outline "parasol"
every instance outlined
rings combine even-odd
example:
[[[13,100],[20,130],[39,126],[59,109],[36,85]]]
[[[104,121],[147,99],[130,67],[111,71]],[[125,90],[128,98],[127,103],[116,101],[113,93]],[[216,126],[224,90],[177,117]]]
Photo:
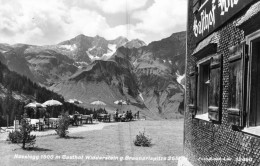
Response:
[[[107,105],[103,102],[98,100],[99,101],[94,101],[89,104],[96,105]]]
[[[62,103],[56,100],[55,100],[51,99],[53,100],[49,100],[43,103],[44,106],[52,106],[50,107],[54,106],[58,106],[62,105]],[[53,108],[52,110],[52,117],[53,115]]]
[[[52,100],[54,99],[50,100],[49,100],[43,103],[44,106],[57,106],[62,105],[62,103],[56,100]]]
[[[27,108],[45,108],[46,106],[40,103],[36,102],[33,102],[28,104],[24,107]]]
[[[30,103],[23,107],[28,108],[33,108],[34,110],[34,115],[36,118],[37,114],[36,116],[37,112],[37,109],[40,108],[46,108],[46,106],[42,104],[35,101],[35,102]]]

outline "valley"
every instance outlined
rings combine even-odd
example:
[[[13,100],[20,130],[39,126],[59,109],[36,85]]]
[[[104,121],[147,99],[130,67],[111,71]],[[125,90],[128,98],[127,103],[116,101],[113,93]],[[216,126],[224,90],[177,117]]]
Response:
[[[95,107],[89,103],[98,100],[105,102],[106,104],[105,108],[111,113],[117,108],[124,110],[130,109],[134,112],[140,111],[141,114],[151,119],[169,119],[182,117],[184,91],[182,79],[185,71],[186,36],[186,32],[179,32],[173,34],[167,38],[147,44],[140,40],[136,39],[130,41],[124,37],[119,37],[113,40],[108,40],[99,36],[91,37],[81,34],[69,40],[61,42],[55,45],[35,46],[37,45],[17,44],[13,45],[5,44],[0,44],[0,61],[4,64],[11,70],[27,77],[34,82],[42,86],[63,96],[65,100],[73,98],[79,99],[83,102],[82,107],[86,108]],[[127,101],[128,105],[117,105],[113,103],[119,99]]]

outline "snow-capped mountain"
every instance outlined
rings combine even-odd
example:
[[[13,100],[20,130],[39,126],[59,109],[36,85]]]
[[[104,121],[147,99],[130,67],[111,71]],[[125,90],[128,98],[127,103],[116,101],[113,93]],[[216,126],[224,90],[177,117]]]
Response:
[[[67,99],[72,98],[76,98],[83,101],[83,106],[89,107],[89,100],[102,100],[112,109],[118,107],[113,101],[120,99],[128,100],[132,110],[139,110],[153,119],[160,118],[170,118],[179,116],[182,111],[183,97],[184,90],[181,84],[181,80],[184,74],[185,58],[185,41],[186,39],[185,32],[180,32],[162,40],[153,42],[147,45],[143,41],[136,39],[130,41],[123,37],[119,37],[113,40],[107,40],[101,36],[90,37],[83,35],[79,35],[69,40],[53,45],[40,46],[21,44],[14,45],[0,44],[0,60],[12,70],[22,75],[26,76],[32,80],[62,95]]]

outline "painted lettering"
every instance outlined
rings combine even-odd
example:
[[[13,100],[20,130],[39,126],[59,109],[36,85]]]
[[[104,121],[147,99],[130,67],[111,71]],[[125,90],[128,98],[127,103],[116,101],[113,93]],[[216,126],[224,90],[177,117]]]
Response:
[[[197,38],[198,36],[199,35],[203,35],[204,31],[208,30],[208,32],[211,26],[213,26],[214,28],[215,24],[215,13],[216,7],[214,3],[213,2],[211,11],[207,12],[207,10],[205,9],[201,12],[200,17],[201,15],[201,20],[199,21],[198,22],[196,18],[195,17],[193,27],[194,34]]]
[[[221,10],[221,15],[223,15],[229,11],[229,9],[234,7],[234,5],[237,5],[239,0],[218,0],[218,5]]]
[[[216,20],[216,13],[220,13],[220,16],[224,16],[227,13],[238,4],[239,0],[212,0],[212,5],[211,9],[207,8],[202,9],[199,14],[200,18],[198,18],[194,17],[194,20],[193,27],[194,34],[197,38],[200,34],[201,35],[203,36],[204,32],[208,31],[208,33],[211,29],[215,28]],[[217,12],[215,11],[218,10]],[[219,17],[218,15],[217,17]]]

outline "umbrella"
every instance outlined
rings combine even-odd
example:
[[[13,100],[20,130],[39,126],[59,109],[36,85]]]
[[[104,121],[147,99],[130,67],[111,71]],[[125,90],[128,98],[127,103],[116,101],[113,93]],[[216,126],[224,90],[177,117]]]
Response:
[[[95,105],[107,105],[103,102],[98,100],[98,101],[91,102],[90,104]]]
[[[79,100],[75,99],[69,99],[67,102],[75,104],[82,104],[83,102]]]
[[[36,102],[33,102],[28,104],[24,107],[29,108],[42,108],[46,107],[46,106],[40,103]]]
[[[56,100],[52,100],[54,99],[50,100],[49,100],[43,103],[44,106],[57,106],[62,105],[62,103]]]
[[[54,99],[50,100],[49,100],[43,103],[44,106],[58,106],[62,105],[62,103],[56,100],[52,100]],[[53,108],[52,110],[52,117],[53,115]]]
[[[28,108],[33,108],[34,109],[34,113],[36,117],[37,115],[36,116],[37,110],[37,108],[46,108],[46,106],[40,103],[36,102],[31,102],[33,103],[30,103],[23,107]]]

